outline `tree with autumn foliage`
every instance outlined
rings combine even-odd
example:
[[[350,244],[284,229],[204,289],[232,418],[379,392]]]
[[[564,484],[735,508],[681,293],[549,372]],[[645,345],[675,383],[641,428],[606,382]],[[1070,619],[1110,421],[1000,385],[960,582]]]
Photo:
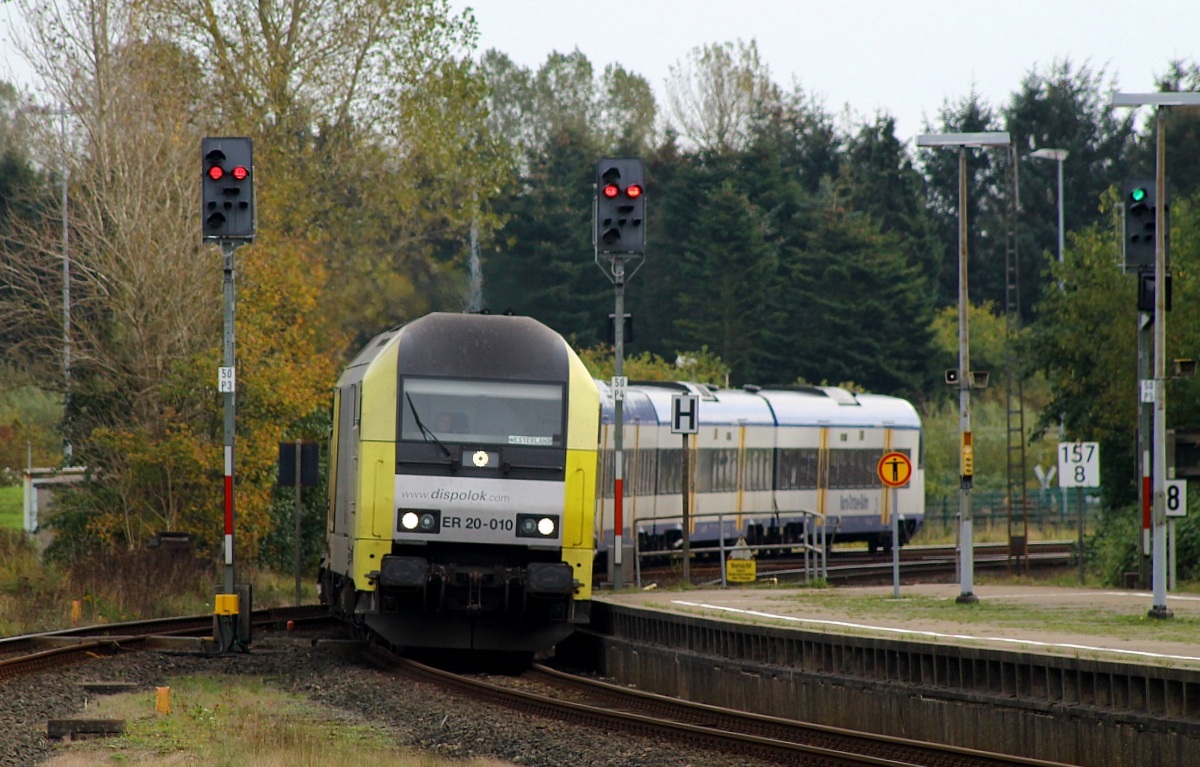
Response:
[[[237,418],[235,484],[238,560],[253,563],[268,549],[279,502],[274,487],[279,441],[325,438],[331,382],[356,339],[461,299],[468,230],[486,235],[495,224],[486,206],[508,161],[481,125],[482,82],[464,53],[475,37],[470,15],[455,16],[442,0],[356,0],[333,7],[321,2],[117,2],[45,4],[16,0],[30,31],[25,52],[69,126],[59,135],[48,123],[34,141],[41,156],[62,158],[68,169],[74,360],[66,415],[77,463],[88,467],[88,481],[61,499],[55,552],[64,557],[99,548],[134,549],[160,530],[188,531],[213,555],[223,534],[223,400],[216,387],[222,348],[222,261],[219,249],[201,244],[198,212],[200,139],[206,135],[243,135],[254,139],[258,222],[257,241],[236,251]],[[61,261],[60,210],[10,235],[24,256],[4,262],[0,331],[27,328],[14,358],[44,359],[61,347],[59,288],[52,280]]]

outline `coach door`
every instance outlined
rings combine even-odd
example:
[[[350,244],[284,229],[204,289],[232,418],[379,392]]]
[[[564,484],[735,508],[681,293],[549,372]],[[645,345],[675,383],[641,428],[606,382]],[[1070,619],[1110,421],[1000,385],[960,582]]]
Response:
[[[343,539],[344,545],[331,545],[330,550],[335,560],[334,564],[341,572],[347,566],[354,534],[353,525],[356,503],[360,416],[359,401],[359,384],[355,383],[341,389],[337,397],[337,417],[334,452],[330,462],[338,468],[334,477],[332,519],[332,535]],[[341,561],[343,557],[348,561]]]

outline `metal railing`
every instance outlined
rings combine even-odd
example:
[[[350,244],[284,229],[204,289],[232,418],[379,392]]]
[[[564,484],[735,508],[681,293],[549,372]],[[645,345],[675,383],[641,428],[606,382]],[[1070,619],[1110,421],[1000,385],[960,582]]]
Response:
[[[718,544],[696,547],[690,545],[690,531],[683,531],[683,514],[658,516],[653,519],[654,526],[678,530],[689,537],[688,554],[693,558],[699,554],[717,554],[720,562],[721,586],[727,587],[726,562],[729,554],[740,549],[751,549],[755,553],[763,551],[784,551],[803,554],[802,572],[806,583],[828,575],[827,554],[829,544],[828,527],[823,516],[807,511],[788,512],[789,518],[802,520],[799,539],[781,543],[744,543],[746,530],[734,531],[731,537],[726,534],[726,519],[740,517],[756,520],[764,515],[758,514],[720,512],[692,513],[688,515],[692,524],[699,519],[716,519],[719,532],[715,537]],[[674,559],[683,557],[683,537],[670,548],[642,550],[643,535],[653,534],[646,530],[646,520],[635,520],[638,533],[634,538],[635,581],[638,588],[642,588],[642,560],[665,557]]]

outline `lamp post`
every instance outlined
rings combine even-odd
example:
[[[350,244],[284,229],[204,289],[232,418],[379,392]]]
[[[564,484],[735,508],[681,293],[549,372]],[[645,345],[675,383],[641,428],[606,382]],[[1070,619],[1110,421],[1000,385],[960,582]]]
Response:
[[[68,210],[68,166],[66,158],[66,107],[59,107],[58,112],[61,121],[62,141],[62,187],[61,191],[62,221],[63,279],[62,295],[63,333],[64,401],[64,434],[64,465],[70,466],[74,465],[69,412],[72,381],[72,350],[69,243]]]
[[[965,151],[969,148],[981,148],[1011,145],[1008,132],[966,133],[921,134],[917,138],[917,147],[956,147],[959,151],[959,196],[958,207],[959,241],[959,287],[958,304],[959,326],[959,365],[957,379],[959,389],[960,415],[960,568],[961,592],[956,601],[960,603],[973,603],[978,601],[973,592],[973,539],[971,505],[971,490],[973,486],[974,462],[970,415],[970,391],[972,380],[969,363],[968,290],[967,273],[968,251],[966,201],[967,168]]]
[[[1057,259],[1061,268],[1064,258],[1064,203],[1063,180],[1063,164],[1069,154],[1068,150],[1057,148],[1043,148],[1031,152],[1030,157],[1037,159],[1050,160],[1057,163],[1057,206],[1058,228],[1058,244]],[[1079,557],[1080,577],[1081,583],[1084,577],[1083,568],[1083,521],[1082,516],[1079,521]],[[1068,489],[1064,486],[1061,490],[1060,510],[1065,514]],[[1060,416],[1060,441],[1065,440],[1065,418]],[[1058,282],[1060,293],[1064,290],[1061,275]]]
[[[1058,224],[1058,250],[1057,254],[1059,263],[1063,263],[1064,243],[1063,180],[1063,163],[1069,154],[1068,150],[1057,148],[1043,148],[1031,152],[1030,157],[1037,159],[1054,160],[1057,164],[1057,202]]]
[[[64,466],[72,466],[74,461],[70,427],[66,420],[69,416],[70,399],[72,384],[72,348],[70,283],[71,278],[69,242],[68,193],[69,169],[67,158],[67,124],[68,108],[62,104],[55,106],[31,106],[28,111],[39,115],[60,118],[60,163],[62,278],[62,357],[64,392]]]
[[[1165,356],[1166,272],[1166,230],[1165,207],[1166,196],[1165,141],[1166,112],[1169,107],[1200,106],[1200,93],[1167,92],[1163,93],[1113,93],[1111,106],[1136,108],[1145,105],[1157,107],[1156,120],[1156,172],[1155,249],[1153,373],[1153,459],[1151,464],[1153,484],[1152,521],[1152,578],[1153,604],[1148,616],[1154,618],[1172,618],[1174,613],[1166,605],[1166,403],[1165,390],[1166,368]]]

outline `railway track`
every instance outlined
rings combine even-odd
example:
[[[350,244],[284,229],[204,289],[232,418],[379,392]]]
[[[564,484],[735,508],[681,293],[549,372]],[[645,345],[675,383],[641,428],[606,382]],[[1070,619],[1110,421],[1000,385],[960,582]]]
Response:
[[[212,615],[202,615],[137,621],[98,625],[0,639],[0,678],[36,673],[96,656],[138,649],[155,637],[212,635]],[[280,628],[290,623],[303,626],[326,623],[332,621],[323,607],[306,607],[260,610],[251,612],[252,625],[257,629]]]
[[[810,724],[690,702],[622,687],[538,666],[519,676],[487,677],[451,673],[396,656],[376,644],[364,650],[369,661],[409,679],[420,680],[467,697],[537,716],[677,742],[737,755],[748,755],[773,764],[834,766],[887,765],[937,765],[941,767],[1052,767],[1058,763],[1002,755]],[[213,627],[211,615],[96,626],[0,640],[0,677],[37,672],[97,655],[141,649],[154,637],[209,635]],[[328,619],[320,607],[255,612],[255,627],[282,629],[286,624],[321,625]]]
[[[1060,763],[1010,756],[810,724],[781,718],[753,714],[661,696],[537,666],[519,677],[481,678],[426,666],[373,645],[366,651],[369,661],[406,677],[529,714],[657,738],[667,738],[779,764],[830,767],[863,767],[867,765],[962,767],[1064,767]]]

